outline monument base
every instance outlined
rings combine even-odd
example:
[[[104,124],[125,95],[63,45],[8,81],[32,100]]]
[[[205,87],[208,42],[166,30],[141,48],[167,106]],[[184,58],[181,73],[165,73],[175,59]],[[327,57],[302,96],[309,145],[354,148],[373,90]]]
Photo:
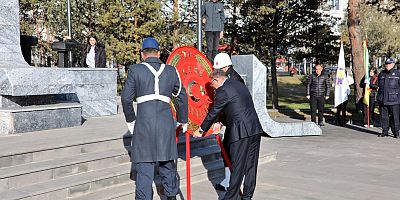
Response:
[[[254,105],[262,126],[264,131],[271,137],[295,136],[316,135],[321,135],[322,131],[316,124],[311,122],[293,123],[279,123],[272,120],[267,111],[266,104],[266,94],[267,68],[253,55],[236,55],[232,57],[232,62],[235,69],[243,78],[253,98]]]
[[[19,107],[9,108],[4,108],[0,109],[0,134],[11,134],[28,132],[52,129],[69,127],[76,126],[80,126],[82,122],[81,114],[82,110],[82,105],[75,103],[59,103],[57,104],[48,105],[30,106]]]

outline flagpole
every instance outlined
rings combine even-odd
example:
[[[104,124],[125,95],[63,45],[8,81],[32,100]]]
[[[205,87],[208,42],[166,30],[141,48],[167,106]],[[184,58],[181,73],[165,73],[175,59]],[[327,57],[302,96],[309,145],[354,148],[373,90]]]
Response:
[[[368,119],[367,120],[368,128],[370,128],[370,118],[369,105],[367,105],[367,115]]]
[[[342,123],[341,123],[344,128],[344,120],[345,116],[344,118],[345,114],[344,111],[345,113],[344,108],[344,101],[342,104],[342,121],[341,119]]]

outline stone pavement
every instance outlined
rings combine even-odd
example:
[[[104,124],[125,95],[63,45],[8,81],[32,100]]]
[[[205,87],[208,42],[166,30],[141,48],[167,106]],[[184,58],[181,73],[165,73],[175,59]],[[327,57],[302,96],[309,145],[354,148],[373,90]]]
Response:
[[[377,128],[367,129],[358,126],[348,125],[344,128],[327,124],[323,129],[323,136],[317,136],[273,138],[263,138],[262,145],[263,151],[277,152],[276,160],[260,166],[258,172],[258,182],[253,200],[373,200],[377,199],[394,200],[400,199],[400,140],[392,137],[379,138],[375,135],[381,131]],[[204,182],[192,185],[192,199],[220,199],[210,182]],[[293,121],[295,120],[279,118],[274,120],[283,121]],[[222,198],[222,192],[218,195]]]

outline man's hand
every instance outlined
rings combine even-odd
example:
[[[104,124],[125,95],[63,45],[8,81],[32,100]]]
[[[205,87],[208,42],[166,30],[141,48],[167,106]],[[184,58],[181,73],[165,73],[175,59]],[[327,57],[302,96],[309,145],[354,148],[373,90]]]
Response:
[[[309,95],[305,97],[308,98],[306,99],[310,100],[310,96]]]
[[[221,131],[221,127],[222,127],[221,123],[214,123],[213,128],[213,133],[211,134],[215,134],[215,135],[220,133]]]
[[[135,125],[135,121],[131,121],[133,122],[128,123],[130,122],[127,122],[128,130],[129,130],[131,134],[133,134]]]
[[[200,128],[196,130],[193,134],[194,137],[197,138],[202,137],[203,134],[202,133],[200,130]]]
[[[329,96],[326,96],[325,99],[328,100],[329,98]]]
[[[183,133],[186,133],[188,126],[188,124],[186,123],[181,123],[177,122],[177,128],[179,126],[183,127],[182,128]]]
[[[205,24],[206,22],[206,18],[202,18],[202,24]]]
[[[220,34],[220,39],[222,39],[224,35],[223,31],[221,31]]]

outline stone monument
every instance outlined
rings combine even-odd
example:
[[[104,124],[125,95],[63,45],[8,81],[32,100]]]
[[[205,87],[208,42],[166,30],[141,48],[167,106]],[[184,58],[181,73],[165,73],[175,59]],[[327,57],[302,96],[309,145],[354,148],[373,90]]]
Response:
[[[90,92],[93,87],[99,87],[106,91],[113,91],[111,98],[115,97],[113,101],[107,101],[109,107],[96,104],[95,107],[108,110],[107,112],[98,114],[100,112],[88,112],[87,117],[103,115],[116,114],[117,107],[116,100],[116,70],[112,69],[93,70],[105,72],[90,75],[83,75],[78,72],[87,70],[77,70],[54,68],[37,68],[29,66],[25,61],[22,55],[20,44],[19,13],[19,0],[0,0],[0,134],[10,134],[81,125],[82,121],[82,111],[90,110],[92,105],[88,105],[89,107],[82,106],[80,102]],[[108,81],[106,84],[94,82],[92,80],[97,81],[104,76],[115,77],[115,82]],[[75,84],[77,80],[82,80],[79,84]]]
[[[278,123],[271,119],[267,111],[266,102],[266,92],[267,70],[265,66],[253,55],[236,55],[232,57],[232,62],[235,69],[243,78],[249,90],[252,95],[255,107],[261,123],[264,130],[268,135],[272,137],[293,136],[316,135],[321,135],[322,131],[316,124],[312,122],[292,123]]]

